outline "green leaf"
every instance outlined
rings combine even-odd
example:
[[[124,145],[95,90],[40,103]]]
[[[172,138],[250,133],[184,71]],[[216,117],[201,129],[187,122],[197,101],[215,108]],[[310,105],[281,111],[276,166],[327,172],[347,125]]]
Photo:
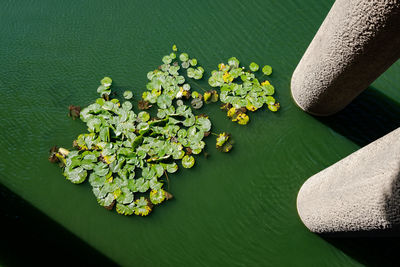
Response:
[[[128,100],[132,98],[133,96],[133,95],[132,91],[128,91],[128,90],[123,93],[124,98]]]
[[[140,198],[135,201],[134,213],[137,215],[146,216],[151,212],[151,208],[149,207],[149,203],[147,199],[143,197]]]
[[[198,109],[202,108],[203,105],[203,101],[199,98],[194,98],[193,100],[192,98],[191,104],[194,109]]]
[[[109,172],[109,170],[108,165],[102,162],[98,163],[94,168],[94,170],[93,168],[95,174],[99,176],[106,176]]]
[[[98,176],[97,174],[93,173],[91,173],[89,177],[89,183],[90,183],[92,187],[99,187],[103,186],[106,180],[106,177],[104,176]]]
[[[143,122],[147,122],[150,118],[150,114],[149,113],[145,111],[141,111],[138,115],[138,119]]]
[[[196,61],[198,60],[194,58],[190,60],[190,65],[192,66],[196,66],[198,62]]]
[[[119,203],[117,203],[116,208],[117,213],[124,215],[132,215],[134,213],[134,209],[135,205],[134,203],[128,204],[130,205],[126,205]]]
[[[249,67],[251,71],[255,72],[259,70],[259,65],[254,62],[250,63]]]
[[[130,111],[132,109],[132,105],[129,101],[125,101],[122,105],[122,109],[127,110],[125,111]]]
[[[166,163],[166,168],[165,166],[167,172],[169,173],[173,173],[177,171],[178,169],[178,165],[174,162],[175,163],[167,164]]]
[[[262,72],[266,75],[271,75],[272,73],[272,67],[268,65],[266,65],[262,68]]]
[[[172,98],[170,96],[164,94],[160,95],[157,99],[157,104],[160,108],[165,109],[172,105]]]
[[[160,190],[152,190],[150,193],[150,201],[154,204],[158,204],[162,203],[165,199],[165,191],[162,189],[158,189]]]
[[[105,86],[106,87],[107,87],[111,86],[112,82],[112,79],[108,77],[104,77],[101,81],[101,84]]]
[[[150,180],[150,188],[154,190],[160,190],[162,188],[163,184],[163,183],[160,182],[156,179],[158,178],[154,178]]]
[[[270,85],[266,85],[264,86],[263,87],[263,88],[267,95],[273,95],[275,91],[274,88],[274,86]]]
[[[207,132],[211,130],[211,122],[208,118],[204,117],[197,117],[196,122],[196,126],[197,126],[199,130],[201,130],[205,132]]]
[[[133,193],[126,187],[122,187],[120,195],[116,198],[116,200],[118,203],[127,204],[131,203],[133,201],[134,197]]]
[[[98,198],[97,200],[100,205],[104,207],[108,207],[111,206],[114,201],[114,197],[113,194],[109,193],[104,197],[106,198]]]
[[[183,62],[190,60],[189,59],[189,57],[187,53],[181,53],[179,57],[179,59]]]
[[[172,61],[171,57],[168,55],[167,55],[163,57],[162,60],[164,64],[170,64]]]
[[[138,192],[144,193],[145,192],[149,189],[150,183],[149,185],[149,181],[145,181],[144,178],[140,178],[136,180],[136,184]]]
[[[64,174],[68,180],[75,184],[79,184],[83,182],[84,182],[87,176],[87,171],[81,167],[77,167],[77,168],[71,170],[66,168]]]
[[[239,67],[239,63],[240,63],[238,59],[236,57],[232,57],[228,59],[228,65],[234,67],[234,68],[238,68]]]
[[[187,155],[182,158],[182,166],[185,168],[189,168],[193,167],[193,166],[195,162],[195,160],[193,156],[192,156]]]

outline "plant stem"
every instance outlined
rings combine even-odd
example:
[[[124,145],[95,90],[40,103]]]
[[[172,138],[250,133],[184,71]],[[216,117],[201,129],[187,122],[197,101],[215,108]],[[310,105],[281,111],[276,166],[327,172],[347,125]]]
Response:
[[[164,173],[168,182],[168,191],[170,191],[170,182],[166,171],[164,169]]]

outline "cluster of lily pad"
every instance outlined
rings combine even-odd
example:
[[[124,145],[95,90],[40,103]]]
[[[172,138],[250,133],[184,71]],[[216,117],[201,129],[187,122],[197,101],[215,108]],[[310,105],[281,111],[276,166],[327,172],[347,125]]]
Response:
[[[144,93],[138,108],[147,109],[153,104],[157,104],[158,108],[157,117],[152,118],[147,111],[142,111],[137,114],[132,110],[133,106],[129,100],[133,97],[132,91],[125,91],[123,95],[126,100],[121,103],[118,99],[110,99],[112,79],[107,77],[101,80],[101,84],[97,90],[101,97],[92,104],[80,111],[80,119],[88,126],[88,133],[80,134],[73,143],[74,149],[70,151],[64,148],[52,149],[50,158],[53,162],[60,161],[64,170],[64,176],[73,183],[79,184],[88,179],[98,203],[107,209],[111,209],[115,206],[118,213],[126,215],[135,215],[147,216],[152,210],[153,206],[173,197],[165,189],[164,183],[169,180],[167,173],[175,173],[178,169],[178,160],[184,168],[191,168],[196,163],[193,154],[200,154],[205,146],[204,138],[210,134],[211,122],[206,115],[195,115],[190,107],[184,104],[181,98],[190,98],[190,85],[185,82],[185,78],[179,74],[180,66],[172,62],[176,57],[175,52],[163,58],[164,64],[158,69],[148,74],[149,82],[146,87],[150,90]],[[197,60],[189,58],[186,53],[182,53],[180,57],[182,69],[187,69],[188,73],[194,72],[193,79],[200,79],[204,71],[201,67],[191,70],[188,66],[197,66]]]
[[[211,134],[216,135],[216,148],[223,152],[229,152],[234,145],[230,134],[225,132],[219,134],[211,133],[212,123],[206,114],[194,115],[192,108],[200,109],[204,102],[208,104],[220,100],[224,103],[223,108],[227,110],[228,116],[240,124],[248,124],[247,110],[254,111],[266,104],[271,111],[276,111],[280,108],[273,97],[274,87],[267,81],[260,83],[254,74],[259,68],[255,63],[250,64],[250,72],[239,67],[239,61],[235,58],[229,59],[227,65],[220,63],[218,71],[213,71],[208,83],[213,87],[220,87],[220,93],[215,90],[204,91],[204,95],[194,90],[187,80],[191,79],[198,80],[203,78],[204,70],[195,58],[190,58],[186,52],[178,54],[175,44],[170,54],[163,57],[161,66],[147,74],[148,82],[138,106],[140,112],[134,113],[131,101],[133,94],[130,90],[123,93],[124,101],[110,98],[112,81],[109,77],[103,78],[97,92],[101,95],[94,103],[83,109],[75,106],[69,106],[69,116],[78,117],[88,126],[88,133],[80,134],[73,143],[74,149],[52,148],[49,160],[53,162],[61,162],[64,176],[73,183],[79,184],[88,179],[99,205],[111,210],[115,206],[118,214],[147,216],[154,206],[174,197],[165,188],[165,183],[169,182],[168,173],[175,173],[179,168],[177,161],[183,168],[192,168],[195,163],[194,155],[201,153],[206,145],[203,139]],[[272,69],[266,65],[263,69],[264,75],[271,75]],[[147,110],[153,107],[157,109],[156,117],[152,117]],[[235,80],[239,78],[243,81],[239,84]]]
[[[272,96],[275,92],[274,86],[267,80],[260,82],[256,77],[255,73],[259,70],[259,66],[253,62],[249,65],[249,70],[246,71],[244,67],[240,67],[240,63],[238,59],[234,57],[228,59],[228,64],[220,63],[217,70],[212,71],[211,76],[208,81],[210,86],[220,88],[220,100],[223,104],[221,108],[227,111],[227,116],[238,123],[243,125],[248,123],[250,117],[245,113],[248,111],[255,111],[266,105],[270,111],[275,112],[280,108],[280,104],[276,102],[275,98]],[[261,69],[265,77],[272,74],[272,69],[268,64]]]

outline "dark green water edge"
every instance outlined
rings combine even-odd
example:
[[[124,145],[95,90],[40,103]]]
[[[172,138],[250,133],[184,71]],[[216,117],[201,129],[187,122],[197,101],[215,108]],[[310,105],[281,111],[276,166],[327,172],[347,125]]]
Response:
[[[0,266],[26,266],[29,262],[29,266],[118,266],[116,263],[90,246],[70,232],[14,193],[0,184],[0,235],[1,239],[0,246]]]

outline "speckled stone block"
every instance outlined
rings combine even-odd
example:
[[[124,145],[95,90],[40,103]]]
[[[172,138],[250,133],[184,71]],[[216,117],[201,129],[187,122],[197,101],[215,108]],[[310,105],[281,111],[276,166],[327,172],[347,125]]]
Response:
[[[299,107],[309,113],[316,115],[330,115],[341,110],[366,88],[400,57],[400,1],[380,0],[337,0],[334,4],[302,58],[295,70],[292,77],[291,84],[292,97]]]
[[[400,224],[400,127],[392,132],[357,151],[308,179],[300,189],[297,199],[297,208],[300,218],[310,231],[321,233],[364,231],[399,228]]]

